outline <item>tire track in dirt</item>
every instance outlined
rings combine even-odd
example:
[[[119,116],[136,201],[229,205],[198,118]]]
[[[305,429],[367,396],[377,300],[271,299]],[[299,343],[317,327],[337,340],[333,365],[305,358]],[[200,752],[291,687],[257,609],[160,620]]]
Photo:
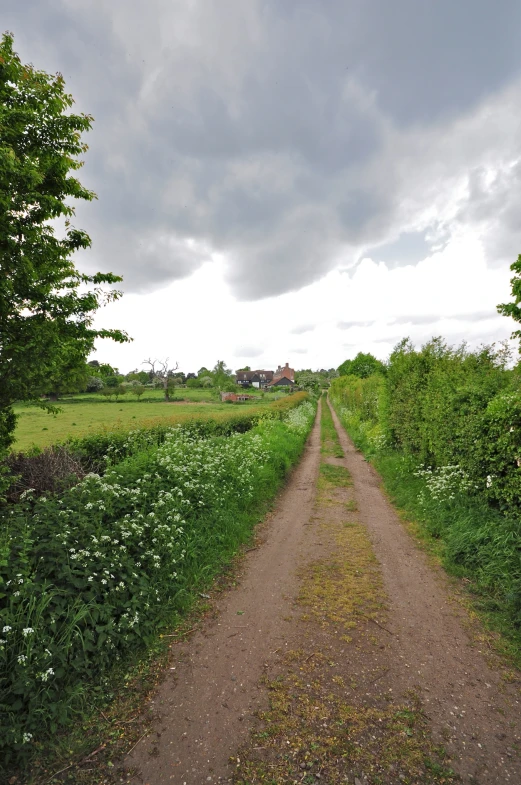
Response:
[[[466,614],[451,597],[450,587],[442,571],[430,566],[384,495],[378,475],[354,448],[333,411],[333,421],[345,458],[336,448],[320,456],[320,409],[302,461],[293,474],[263,532],[264,543],[245,559],[240,583],[216,603],[217,618],[205,622],[189,643],[174,645],[175,669],[162,685],[151,706],[157,716],[151,731],[126,760],[126,767],[136,771],[131,783],[200,785],[207,782],[264,783],[352,783],[413,784],[454,782],[447,766],[454,768],[464,783],[488,784],[520,783],[518,683],[507,683],[501,668],[491,668],[465,632]],[[334,472],[323,472],[324,463],[350,474],[353,482],[335,481]]]
[[[447,579],[441,571],[433,568],[405,530],[382,490],[379,476],[352,444],[333,410],[333,418],[346,458],[344,464],[352,476],[360,520],[368,530],[376,557],[380,563],[385,589],[390,601],[388,623],[393,634],[389,644],[393,659],[391,684],[395,694],[413,689],[419,692],[433,733],[449,752],[455,769],[465,782],[502,785],[521,782],[520,735],[520,688],[519,674],[509,684],[502,668],[491,668],[465,630],[466,614],[451,597]]]
[[[286,642],[285,627],[292,611],[292,600],[298,589],[296,566],[306,547],[309,519],[313,508],[320,457],[320,408],[300,463],[293,473],[265,527],[265,540],[258,550],[246,556],[240,583],[236,589],[228,591],[216,604],[216,619],[206,622],[203,629],[197,632],[188,643],[175,646],[175,668],[163,683],[149,707],[157,716],[150,734],[138,744],[125,761],[125,767],[135,772],[130,782],[157,785],[177,783],[191,785],[228,780],[234,771],[228,760],[248,734],[253,713],[267,703],[266,693],[259,685],[265,665]]]

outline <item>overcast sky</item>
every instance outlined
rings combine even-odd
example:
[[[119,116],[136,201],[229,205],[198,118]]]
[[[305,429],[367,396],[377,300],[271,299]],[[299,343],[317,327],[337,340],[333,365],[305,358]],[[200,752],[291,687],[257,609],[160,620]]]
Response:
[[[102,343],[95,357],[129,371],[148,356],[171,357],[186,373],[223,358],[233,369],[245,364],[269,368],[288,361],[294,367],[335,367],[362,349],[385,358],[399,338],[409,334],[417,344],[436,334],[475,345],[508,337],[514,324],[495,313],[495,305],[509,299],[509,267],[521,250],[521,2],[513,0],[186,0],[1,0],[1,26],[15,34],[15,48],[24,60],[50,72],[61,71],[79,110],[95,116],[81,178],[99,197],[97,202],[78,206],[76,224],[91,234],[94,247],[76,258],[82,271],[111,271],[124,276],[124,298],[101,312],[98,325],[125,328],[135,339],[128,347]]]

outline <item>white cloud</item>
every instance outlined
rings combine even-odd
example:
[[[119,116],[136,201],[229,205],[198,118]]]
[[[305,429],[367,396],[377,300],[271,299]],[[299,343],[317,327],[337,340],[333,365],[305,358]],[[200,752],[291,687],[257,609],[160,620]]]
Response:
[[[138,365],[146,355],[170,356],[178,361],[185,372],[197,370],[201,365],[211,366],[223,358],[232,369],[247,365],[270,368],[287,361],[295,367],[336,367],[348,356],[352,357],[359,351],[369,351],[384,359],[398,340],[408,334],[418,344],[439,333],[454,344],[466,339],[471,346],[507,338],[515,325],[510,320],[496,315],[495,306],[509,298],[509,268],[489,268],[486,264],[481,243],[470,235],[455,242],[418,264],[389,270],[384,264],[366,258],[350,276],[335,270],[315,284],[279,297],[251,303],[237,301],[224,281],[223,261],[206,263],[189,278],[176,282],[153,294],[129,295],[100,312],[97,321],[100,325],[121,327],[135,337],[134,343],[124,346],[101,341],[96,357],[128,370]],[[301,334],[295,343],[295,322],[305,325],[305,318],[313,319],[314,329]]]

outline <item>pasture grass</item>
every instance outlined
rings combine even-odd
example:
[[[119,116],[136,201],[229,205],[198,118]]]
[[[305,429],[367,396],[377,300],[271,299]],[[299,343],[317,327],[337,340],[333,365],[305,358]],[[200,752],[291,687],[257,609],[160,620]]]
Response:
[[[177,387],[169,393],[171,402],[200,402],[215,403],[220,402],[220,396],[217,390],[213,388],[199,388]],[[78,393],[65,395],[59,399],[58,405],[69,403],[95,402],[106,403],[107,399],[100,393]],[[164,402],[164,391],[159,388],[147,388],[139,400],[143,402],[158,403]],[[282,388],[275,393],[267,392],[253,387],[244,389],[243,392],[261,399],[265,397],[271,400],[287,393]],[[130,403],[138,401],[136,397],[130,390],[120,398],[119,403]]]
[[[86,394],[82,397],[77,396],[61,400],[57,403],[61,411],[54,416],[35,405],[17,405],[14,410],[18,418],[15,434],[15,441],[12,447],[13,451],[25,451],[34,447],[43,448],[65,440],[70,437],[79,437],[105,430],[118,430],[135,426],[150,425],[171,419],[173,424],[188,417],[206,416],[218,413],[235,413],[249,410],[253,406],[266,407],[281,396],[257,396],[255,400],[233,404],[225,403],[215,400],[193,397],[188,401],[164,402],[160,396],[153,400],[129,400],[128,396],[117,401],[108,401],[100,396]],[[189,393],[205,393],[198,390],[188,390]]]

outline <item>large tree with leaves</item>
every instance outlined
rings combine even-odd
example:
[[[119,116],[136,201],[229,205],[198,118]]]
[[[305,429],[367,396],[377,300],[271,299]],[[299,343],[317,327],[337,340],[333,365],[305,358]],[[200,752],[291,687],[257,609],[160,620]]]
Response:
[[[83,165],[79,158],[87,148],[80,136],[91,128],[92,117],[71,112],[73,98],[65,92],[63,76],[51,75],[24,64],[13,50],[13,37],[5,33],[0,44],[0,454],[11,444],[15,421],[12,404],[21,400],[36,400],[47,391],[49,380],[77,371],[76,365],[83,366],[96,338],[110,338],[121,343],[129,339],[123,331],[93,329],[93,316],[100,306],[119,297],[121,292],[104,290],[103,285],[119,282],[121,278],[110,273],[87,276],[76,269],[71,257],[76,250],[88,248],[91,242],[87,234],[72,225],[74,199],[91,200],[96,196],[84,187],[73,174]]]
[[[359,352],[354,359],[344,361],[338,368],[338,372],[340,376],[352,375],[361,378],[367,378],[372,375],[377,373],[384,374],[386,370],[384,364],[371,354]]]

